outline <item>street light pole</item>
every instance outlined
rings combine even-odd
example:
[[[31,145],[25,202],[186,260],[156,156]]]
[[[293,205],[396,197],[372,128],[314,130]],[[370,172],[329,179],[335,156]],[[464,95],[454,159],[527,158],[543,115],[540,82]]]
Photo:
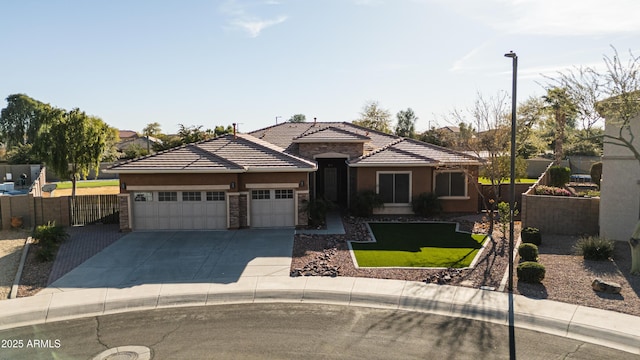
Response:
[[[512,73],[512,100],[511,123],[511,135],[510,178],[510,223],[509,246],[509,268],[508,289],[511,294],[513,291],[513,273],[514,233],[514,224],[515,202],[515,167],[516,135],[516,110],[517,72],[518,56],[512,51],[504,55],[504,56],[512,59],[513,68]]]

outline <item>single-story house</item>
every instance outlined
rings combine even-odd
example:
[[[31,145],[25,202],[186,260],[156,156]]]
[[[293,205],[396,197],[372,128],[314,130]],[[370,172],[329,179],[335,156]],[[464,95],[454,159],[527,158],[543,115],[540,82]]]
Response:
[[[356,193],[365,190],[374,190],[384,199],[385,205],[378,213],[411,214],[411,199],[422,193],[437,193],[445,212],[476,212],[478,202],[477,173],[480,162],[477,158],[445,148],[368,129],[346,122],[313,122],[305,123],[283,123],[244,134],[230,134],[117,164],[107,170],[120,174],[121,229],[126,230],[165,229],[232,229],[244,227],[290,227],[307,225],[308,217],[303,204],[311,199],[322,197],[346,208]]]

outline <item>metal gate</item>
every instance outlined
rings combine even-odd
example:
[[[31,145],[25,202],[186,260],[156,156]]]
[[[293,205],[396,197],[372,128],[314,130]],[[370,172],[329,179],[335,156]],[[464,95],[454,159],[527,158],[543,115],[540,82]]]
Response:
[[[100,223],[107,224],[115,224],[119,223],[119,204],[117,195],[77,195],[75,198],[69,197],[70,205],[70,217],[72,226]]]

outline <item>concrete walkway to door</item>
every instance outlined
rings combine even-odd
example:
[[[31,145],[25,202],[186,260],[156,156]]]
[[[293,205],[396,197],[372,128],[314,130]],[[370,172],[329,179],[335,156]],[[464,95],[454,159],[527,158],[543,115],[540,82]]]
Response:
[[[276,276],[289,277],[294,229],[261,229],[257,230],[173,232],[134,232],[126,235],[51,284],[41,294],[63,291],[93,288],[123,288],[146,284],[195,283],[229,283],[238,282],[241,277]]]

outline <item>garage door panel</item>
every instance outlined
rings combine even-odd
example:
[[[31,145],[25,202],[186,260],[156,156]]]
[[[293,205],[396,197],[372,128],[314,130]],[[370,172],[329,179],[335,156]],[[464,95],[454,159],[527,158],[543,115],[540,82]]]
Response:
[[[285,189],[278,189],[274,190],[253,190],[251,196],[251,227],[290,227],[295,226],[294,210],[295,206],[293,196],[293,190]]]
[[[174,230],[223,229],[227,229],[227,212],[224,192],[177,192],[133,193],[133,224],[135,230]],[[206,199],[216,200],[211,201]]]

